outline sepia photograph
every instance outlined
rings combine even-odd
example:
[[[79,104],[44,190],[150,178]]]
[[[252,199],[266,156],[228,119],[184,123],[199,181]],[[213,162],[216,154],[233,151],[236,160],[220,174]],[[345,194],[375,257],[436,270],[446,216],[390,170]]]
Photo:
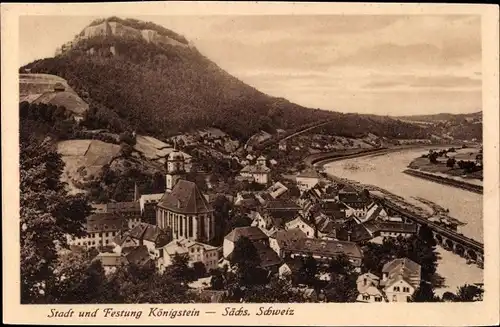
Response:
[[[174,15],[164,9],[154,14],[86,14],[20,15],[18,19],[17,51],[18,97],[18,116],[19,202],[18,240],[20,267],[18,274],[21,305],[104,304],[99,316],[117,321],[150,317],[196,317],[210,312],[199,307],[179,310],[157,306],[144,312],[117,304],[223,304],[217,316],[293,316],[295,307],[275,305],[301,303],[316,304],[345,303],[388,306],[392,303],[447,303],[482,302],[486,291],[484,269],[490,259],[485,253],[485,220],[498,220],[498,207],[486,218],[483,201],[489,187],[499,189],[494,176],[483,178],[483,159],[484,69],[482,16],[478,14],[382,14],[218,14]],[[52,306],[43,313],[47,318],[74,317],[73,309]],[[249,310],[244,304],[263,304]],[[490,164],[499,167],[494,156]]]

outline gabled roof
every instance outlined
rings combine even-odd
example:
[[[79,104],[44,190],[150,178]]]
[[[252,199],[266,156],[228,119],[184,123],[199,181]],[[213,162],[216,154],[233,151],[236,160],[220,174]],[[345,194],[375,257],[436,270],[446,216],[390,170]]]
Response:
[[[275,251],[268,246],[261,243],[254,243],[254,245],[256,249],[260,259],[260,266],[261,268],[265,268],[277,265],[279,265],[282,261],[281,259]]]
[[[146,223],[140,223],[127,233],[130,237],[134,239],[150,241],[155,243],[157,247],[160,247],[167,243],[171,240],[171,236],[169,232],[161,229],[158,226]]]
[[[282,245],[297,239],[306,238],[306,234],[301,230],[298,228],[294,228],[292,229],[286,230],[280,229],[276,231],[268,237],[278,240],[277,241],[279,246],[283,246]]]
[[[339,240],[348,240],[350,236],[350,241],[355,242],[360,242],[369,240],[373,238],[375,236],[362,224],[355,224],[351,228],[344,226],[341,227],[337,229],[337,233],[336,235]],[[349,235],[349,231],[352,233]]]
[[[150,261],[150,257],[149,252],[147,247],[143,245],[144,246],[138,246],[133,249],[125,256],[128,262],[134,264],[142,266]]]
[[[245,237],[253,241],[257,240],[266,239],[269,237],[259,228],[254,226],[249,226],[247,227],[238,227],[232,230],[229,234],[225,236],[225,240],[226,239],[233,242],[237,242],[241,237]]]
[[[399,258],[391,261],[387,263],[383,266],[382,272],[388,274],[387,280],[383,283],[385,287],[388,287],[400,280],[404,280],[415,288],[419,287],[421,275],[421,266],[418,264],[407,258]]]
[[[176,253],[180,254],[184,254],[189,252],[189,248],[196,245],[199,246],[203,247],[204,249],[208,251],[217,249],[217,248],[210,245],[188,239],[182,238],[183,239],[179,239],[171,241],[171,242],[164,246],[165,251],[170,255],[175,255]]]
[[[177,182],[172,191],[164,194],[158,205],[159,206],[170,211],[183,214],[198,214],[211,212],[214,210],[207,201],[195,183],[182,179]]]
[[[109,213],[106,212],[102,213],[95,213],[87,217],[86,224],[86,229],[88,233],[106,231],[117,231],[128,228],[128,224],[126,219],[120,215],[115,213]]]

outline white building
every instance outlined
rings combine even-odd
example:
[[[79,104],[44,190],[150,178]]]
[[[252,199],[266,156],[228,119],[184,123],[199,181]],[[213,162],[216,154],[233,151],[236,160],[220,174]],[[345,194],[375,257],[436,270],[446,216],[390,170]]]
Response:
[[[88,217],[85,226],[86,235],[80,237],[76,237],[72,235],[67,235],[67,239],[68,245],[82,246],[88,248],[96,248],[102,246],[111,246],[114,238],[122,232],[128,230],[129,226],[128,219],[119,215],[112,213],[95,213]]]
[[[204,264],[208,272],[211,269],[216,269],[219,259],[219,255],[216,247],[206,244],[183,238],[181,239],[174,240],[158,249],[159,251],[159,258],[157,264],[160,272],[163,272],[166,267],[172,264],[172,260],[176,254],[188,256],[189,260],[188,262],[190,266],[193,266],[195,262],[200,262]]]
[[[373,303],[378,302],[385,302],[383,293],[379,288],[380,278],[372,273],[367,273],[360,275],[357,279],[357,289],[358,291],[357,302]]]
[[[266,159],[262,156],[257,159],[257,163],[254,165],[248,165],[242,168],[240,172],[240,176],[247,178],[252,178],[256,183],[263,184],[267,184],[269,180],[270,170],[266,165]]]
[[[314,238],[315,233],[314,232],[314,227],[309,223],[301,216],[299,216],[294,219],[290,221],[285,224],[285,229],[289,230],[294,229],[299,229],[309,238]]]
[[[407,258],[400,258],[391,261],[385,264],[382,270],[382,279],[380,283],[389,302],[408,302],[415,291],[419,288],[421,280],[421,266]]]

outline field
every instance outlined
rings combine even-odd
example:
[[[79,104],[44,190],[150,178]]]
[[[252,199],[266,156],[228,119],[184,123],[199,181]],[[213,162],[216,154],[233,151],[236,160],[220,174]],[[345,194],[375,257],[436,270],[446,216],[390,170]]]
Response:
[[[117,155],[120,150],[120,146],[113,144],[107,143],[97,140],[66,140],[58,143],[58,151],[62,156],[65,166],[62,179],[68,183],[70,188],[73,192],[77,192],[78,188],[74,185],[73,181],[78,182],[82,182],[82,178],[88,180],[100,172],[100,171],[104,165],[110,163],[113,157]]]
[[[438,160],[438,162],[434,164],[430,162],[428,158],[417,158],[410,163],[408,167],[413,169],[417,169],[426,172],[451,176],[459,177],[467,179],[473,179],[482,180],[483,176],[483,171],[481,170],[472,173],[468,173],[463,169],[458,168],[456,165],[452,168],[446,166],[446,161],[442,160]],[[466,160],[456,156],[456,160]],[[473,159],[466,159],[471,160]]]

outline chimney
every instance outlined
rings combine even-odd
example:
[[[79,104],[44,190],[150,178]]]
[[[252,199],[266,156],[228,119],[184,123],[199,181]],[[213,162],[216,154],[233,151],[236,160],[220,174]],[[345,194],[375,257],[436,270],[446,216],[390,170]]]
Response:
[[[347,234],[348,234],[347,238],[347,242],[348,240],[350,243],[351,239],[351,236],[352,232],[350,229]]]

